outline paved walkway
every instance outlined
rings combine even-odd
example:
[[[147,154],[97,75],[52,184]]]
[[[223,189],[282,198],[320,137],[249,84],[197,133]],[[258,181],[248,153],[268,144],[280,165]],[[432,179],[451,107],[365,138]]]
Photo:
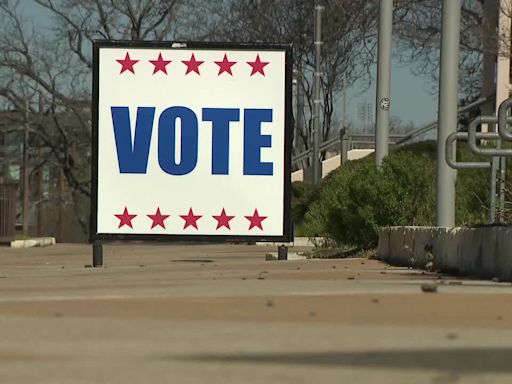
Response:
[[[372,260],[357,259],[288,261],[265,261],[266,248],[251,246],[219,245],[154,245],[132,244],[104,246],[105,268],[86,268],[91,262],[91,248],[84,245],[59,245],[47,248],[21,249],[0,248],[0,383],[343,383],[512,383],[512,284],[445,277],[402,268],[394,268]],[[420,286],[425,283],[437,283],[438,293],[423,293]]]

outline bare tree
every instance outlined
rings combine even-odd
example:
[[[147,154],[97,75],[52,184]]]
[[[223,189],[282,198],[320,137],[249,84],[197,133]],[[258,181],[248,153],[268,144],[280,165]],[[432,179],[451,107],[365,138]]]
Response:
[[[129,40],[154,40],[186,38],[204,39],[209,36],[208,29],[216,18],[208,18],[219,1],[193,0],[32,0],[28,1],[10,1],[0,2],[0,20],[2,27],[0,34],[0,103],[5,107],[24,113],[28,104],[31,135],[36,136],[38,144],[47,149],[41,162],[51,164],[62,172],[75,201],[90,196],[90,155],[91,123],[90,119],[92,56],[92,42],[96,39]],[[52,25],[42,31],[23,16],[22,6],[38,7],[52,17]],[[83,214],[78,216],[80,224],[86,231],[87,221]],[[44,99],[44,111],[39,111],[38,95]]]
[[[315,2],[311,0],[231,0],[228,7],[228,19],[223,28],[215,33],[218,38],[227,40],[294,43],[294,69],[296,84],[300,88],[297,94],[306,96],[304,102],[297,100],[305,108],[298,108],[302,116],[295,116],[295,120],[304,124],[296,124],[296,135],[298,139],[294,146],[295,154],[310,149],[312,145],[312,130],[314,51],[313,35]],[[338,0],[327,0],[320,2],[326,7],[323,13],[322,30],[323,43],[322,50],[322,93],[323,101],[322,136],[325,141],[337,128],[332,121],[335,107],[335,97],[343,85],[344,77],[348,86],[361,79],[369,79],[369,69],[374,59],[376,39],[375,24],[378,7],[378,1]]]
[[[297,85],[304,97],[300,114],[302,123],[297,131],[296,151],[310,150],[311,145],[314,56],[313,42],[314,0],[38,0],[14,1],[0,2],[0,21],[3,27],[0,33],[0,104],[23,114],[28,100],[31,133],[43,149],[40,163],[51,164],[62,173],[75,201],[90,196],[90,146],[91,128],[90,113],[92,58],[91,44],[96,39],[127,40],[204,40],[251,42],[281,42],[294,44],[294,63]],[[325,7],[323,24],[322,83],[323,108],[322,135],[325,140],[337,129],[332,120],[335,107],[335,96],[344,82],[349,86],[357,80],[369,78],[369,71],[375,53],[378,1],[342,0],[323,0]],[[37,7],[51,16],[53,22],[43,31],[24,18],[21,6]],[[39,111],[38,94],[44,99],[44,109]],[[84,230],[87,226],[84,215],[80,213],[79,217]]]
[[[460,50],[460,82],[461,96],[466,102],[473,101],[482,96],[487,96],[493,93],[494,69],[496,57],[498,53],[498,22],[499,0],[462,0]],[[403,61],[415,64],[415,73],[432,75],[434,88],[437,83],[439,70],[439,52],[441,37],[441,20],[442,2],[438,0],[398,0],[395,15],[395,27],[399,56]]]

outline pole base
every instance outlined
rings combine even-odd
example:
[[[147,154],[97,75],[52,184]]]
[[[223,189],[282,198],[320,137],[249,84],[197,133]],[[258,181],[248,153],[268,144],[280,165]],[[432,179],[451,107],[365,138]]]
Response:
[[[278,247],[278,260],[287,260],[288,256],[288,247],[284,245],[282,245]]]
[[[103,265],[103,250],[102,243],[99,241],[95,241],[93,244],[93,261],[92,266],[95,267],[102,267]]]

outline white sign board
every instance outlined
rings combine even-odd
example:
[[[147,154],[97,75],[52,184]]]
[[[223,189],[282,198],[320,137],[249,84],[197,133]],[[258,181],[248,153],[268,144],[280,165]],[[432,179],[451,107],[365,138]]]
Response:
[[[108,41],[94,43],[93,176],[91,215],[91,240],[112,239],[158,239],[181,238],[287,240],[291,239],[290,202],[291,97],[291,47],[286,45],[251,45],[172,43],[128,43]]]

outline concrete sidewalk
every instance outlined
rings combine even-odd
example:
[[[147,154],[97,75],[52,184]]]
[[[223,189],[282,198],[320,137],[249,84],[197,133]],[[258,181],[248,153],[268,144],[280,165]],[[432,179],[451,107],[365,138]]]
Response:
[[[0,383],[311,383],[509,383],[512,376],[512,286],[507,283],[456,279],[403,268],[394,268],[373,260],[358,259],[287,261],[265,261],[265,254],[276,249],[256,246],[214,245],[107,245],[104,250],[105,268],[85,268],[91,261],[91,246],[59,244],[49,248],[18,249],[0,248]],[[438,293],[423,293],[420,286],[426,283],[438,283]]]

